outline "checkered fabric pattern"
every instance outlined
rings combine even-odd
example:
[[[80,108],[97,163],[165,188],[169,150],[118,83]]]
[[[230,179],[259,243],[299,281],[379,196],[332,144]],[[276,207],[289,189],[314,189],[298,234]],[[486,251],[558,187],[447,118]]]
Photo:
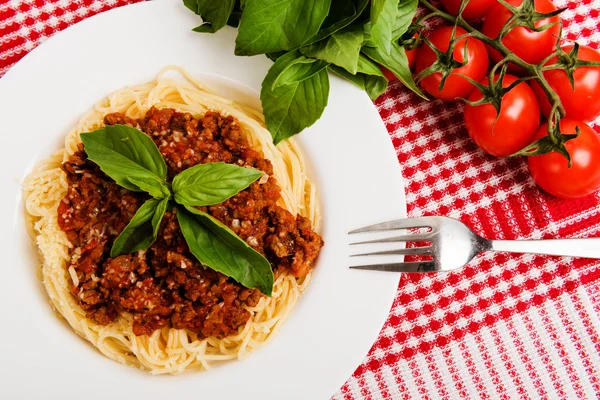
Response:
[[[600,399],[600,267],[596,261],[488,253],[480,257],[460,272],[438,275],[407,275],[402,278],[395,301],[380,335],[367,357],[333,399],[390,399],[413,398],[448,399],[526,399],[531,398]],[[410,216],[445,215],[460,219],[482,236],[499,239],[525,239],[596,236],[600,228],[600,196],[594,195],[574,201],[556,199],[538,190],[529,176],[523,159],[498,159],[485,155],[469,139],[462,122],[462,106],[456,103],[424,102],[398,84],[393,84],[376,104],[389,132],[403,170]],[[49,36],[89,16],[137,0],[0,0],[0,76],[28,52]],[[596,48],[600,46],[600,0],[554,0],[557,6],[569,8],[563,15],[567,37]]]

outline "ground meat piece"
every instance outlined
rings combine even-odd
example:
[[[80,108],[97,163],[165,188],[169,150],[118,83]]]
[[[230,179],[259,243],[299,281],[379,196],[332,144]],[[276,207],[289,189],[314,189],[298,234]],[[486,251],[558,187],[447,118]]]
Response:
[[[157,283],[150,276],[142,281],[137,282],[136,285],[124,291],[114,292],[113,300],[125,309],[138,312],[151,311],[155,310],[157,308],[164,306],[166,302],[165,293]]]
[[[94,290],[84,290],[79,290],[78,298],[80,299],[80,303],[83,309],[89,309],[96,305],[100,304],[103,300],[102,294],[98,291]]]
[[[296,253],[294,254],[290,272],[297,277],[305,276],[312,268],[315,261],[323,245],[323,241],[321,237],[313,231],[310,222],[307,218],[297,215],[296,220],[297,235],[296,240]]]
[[[169,263],[173,263],[177,266],[184,270],[197,264],[198,263],[185,256],[176,252],[171,251],[167,251],[167,262]]]
[[[137,274],[134,272],[138,263],[138,257],[134,255],[122,255],[112,259],[108,259],[104,265],[104,271],[102,281],[102,285],[108,288],[115,289],[125,289],[130,287],[136,283],[138,278]]]
[[[72,287],[72,292],[91,320],[102,325],[110,324],[121,312],[133,315],[133,332],[137,335],[146,335],[164,327],[190,330],[202,337],[224,337],[238,332],[252,315],[246,308],[256,306],[263,296],[258,290],[245,288],[226,276],[200,264],[190,251],[180,230],[175,209],[166,212],[159,228],[157,239],[148,250],[111,258],[110,250],[114,241],[149,196],[143,193],[129,191],[119,186],[88,159],[82,145],[62,166],[68,185],[67,193],[58,206],[58,224],[73,245],[70,267],[77,273],[78,285]],[[200,119],[193,118],[191,114],[152,107],[142,119],[135,120],[119,113],[109,114],[103,119],[107,125],[126,124],[142,130],[155,142],[167,165],[167,181],[183,170],[198,164],[220,161],[260,169],[266,176],[221,204],[200,208],[229,227],[252,247],[266,256],[278,277],[284,270],[300,278],[310,271],[323,243],[306,218],[295,216],[277,205],[281,191],[274,177],[271,162],[249,146],[237,120],[209,111]]]
[[[184,289],[184,296],[188,299],[192,301],[197,301],[201,299],[206,296],[209,291],[211,287],[209,282],[203,279],[200,279],[187,277],[183,285]]]
[[[179,304],[174,313],[172,314],[171,321],[172,326],[176,329],[188,329],[195,332],[199,332],[203,326],[210,307],[206,306],[196,306],[191,302],[186,302]]]
[[[88,313],[86,316],[91,319],[95,322],[100,325],[107,325],[111,322],[118,316],[118,312],[112,307],[108,306],[102,306]]]
[[[305,276],[311,269],[316,258],[323,244],[321,237],[312,230],[309,220],[299,215],[295,218],[286,210],[278,206],[274,206],[269,209],[270,219],[275,227],[274,232],[266,237],[265,244],[269,251],[273,253],[287,267],[294,276],[299,277]]]
[[[253,307],[257,305],[261,298],[262,297],[260,292],[256,289],[251,289],[243,288],[239,294],[239,298],[241,301],[245,301],[248,306]]]
[[[160,329],[169,325],[169,320],[164,317],[159,315],[145,314],[134,314],[133,333],[136,335],[150,335],[156,330]]]
[[[246,310],[241,308],[225,307],[223,302],[213,306],[206,317],[201,333],[205,336],[225,337],[236,332],[232,327],[234,326],[239,327],[248,320],[251,314]]]
[[[83,273],[85,276],[93,274],[97,270],[98,264],[102,258],[105,247],[105,242],[102,241],[89,235],[89,242],[82,248],[78,248],[78,255],[76,263],[71,264],[75,266],[76,271]]]
[[[171,120],[175,113],[175,110],[167,108],[163,109],[157,109],[153,107],[146,115],[144,122],[144,132],[150,135],[159,136],[163,136],[167,135],[170,129],[170,124]]]
[[[139,124],[138,121],[123,114],[119,113],[113,113],[105,116],[104,121],[106,125],[117,125],[115,124],[128,125],[134,127],[139,128]]]

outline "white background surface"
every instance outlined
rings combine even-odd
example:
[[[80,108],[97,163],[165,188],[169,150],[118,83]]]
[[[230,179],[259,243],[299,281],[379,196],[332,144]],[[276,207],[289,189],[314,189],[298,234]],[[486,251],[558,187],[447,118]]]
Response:
[[[326,399],[335,393],[365,356],[384,322],[396,292],[399,275],[350,270],[348,231],[369,224],[405,216],[405,205],[400,170],[389,136],[373,104],[363,92],[342,80],[332,77],[329,104],[321,120],[301,134],[301,142],[319,189],[323,210],[323,235],[325,242],[312,282],[277,338],[269,345],[244,361],[227,363],[207,372],[155,377],[105,358],[53,314],[42,286],[34,274],[38,260],[24,228],[20,182],[35,163],[62,146],[65,134],[84,112],[114,89],[151,80],[164,65],[181,65],[194,75],[211,75],[228,79],[258,91],[271,62],[264,57],[240,58],[233,55],[235,30],[227,28],[215,35],[197,34],[189,30],[201,22],[178,1],[154,1],[116,9],[88,19],[56,35],[23,59],[0,80],[0,134],[3,140],[0,174],[3,195],[0,199],[0,246],[3,256],[0,296],[1,331],[0,398],[55,398],[68,399],[175,398],[192,397],[214,399],[244,398],[251,399]]]

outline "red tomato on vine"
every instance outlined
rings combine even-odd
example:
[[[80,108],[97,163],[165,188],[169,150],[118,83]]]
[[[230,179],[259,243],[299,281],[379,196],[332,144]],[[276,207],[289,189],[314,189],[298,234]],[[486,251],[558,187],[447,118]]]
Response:
[[[526,83],[522,82],[503,95],[499,116],[493,104],[487,104],[475,106],[466,105],[464,115],[466,128],[470,136],[476,144],[486,152],[495,156],[508,156],[521,150],[532,142],[532,138],[538,129],[540,121],[540,112],[537,100],[533,91]],[[519,78],[506,74],[501,84],[503,88],[507,88]],[[467,100],[474,102],[484,98],[481,90],[475,89]],[[487,78],[480,83],[487,86],[489,83]]]
[[[516,55],[525,61],[531,64],[538,64],[555,51],[560,31],[560,18],[557,16],[543,19],[534,23],[536,28],[551,24],[555,24],[539,33],[523,26],[517,26],[511,29],[510,31],[502,40],[506,47]],[[491,38],[497,38],[502,29],[514,13],[499,2],[490,8],[483,25],[482,32],[487,36]],[[535,11],[542,13],[550,13],[558,10],[550,0],[534,0]],[[488,46],[488,50],[493,61],[498,62],[502,60],[503,56],[496,50]],[[512,6],[518,6],[522,4],[524,0],[504,0]]]
[[[463,12],[462,16],[465,20],[469,21],[473,21],[478,20],[484,17],[489,10],[498,0],[470,0]],[[449,13],[455,16],[457,16],[461,4],[461,0],[442,0],[441,2]]]
[[[565,70],[559,69],[546,71],[542,74],[559,97],[568,117],[585,121],[592,121],[600,116],[600,67],[580,67],[575,70],[573,75],[574,79],[574,89]],[[532,81],[531,85],[538,98],[543,114],[548,118],[551,111],[551,105],[545,93],[541,87],[536,81]],[[586,46],[579,46],[578,59],[588,61],[593,61],[600,62],[600,52]],[[569,55],[574,45],[563,46],[564,51]],[[550,65],[557,62],[558,58],[554,57],[547,63]]]
[[[488,55],[484,43],[471,37],[457,40],[452,55],[455,61],[464,62],[465,45],[467,50],[467,63],[463,66],[454,69],[446,80],[443,89],[439,89],[442,78],[442,72],[436,72],[423,78],[420,83],[424,90],[434,97],[444,100],[453,100],[460,97],[465,98],[473,91],[474,85],[461,75],[467,76],[476,81],[483,79],[488,70],[489,62]],[[447,52],[452,38],[453,27],[446,26],[435,29],[428,38],[435,48],[442,52]],[[438,57],[429,45],[425,44],[417,50],[416,71],[417,75],[435,63]],[[456,28],[455,37],[459,37],[467,33],[463,28]]]
[[[555,152],[538,156],[532,156],[528,158],[529,170],[534,180],[542,189],[555,196],[565,198],[575,198],[588,195],[600,189],[600,137],[592,128],[582,121],[564,118],[561,122],[560,127],[562,132],[566,134],[574,134],[579,126],[580,134],[577,138],[567,141],[565,146],[571,157],[573,165],[569,168],[567,159],[561,154]],[[547,135],[547,123],[538,130],[534,138],[535,141]]]

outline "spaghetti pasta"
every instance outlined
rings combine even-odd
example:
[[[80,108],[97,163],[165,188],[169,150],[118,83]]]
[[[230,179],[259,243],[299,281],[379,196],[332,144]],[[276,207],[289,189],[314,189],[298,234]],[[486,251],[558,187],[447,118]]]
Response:
[[[77,150],[81,133],[95,130],[103,127],[103,117],[110,113],[121,112],[132,118],[140,118],[153,106],[159,108],[172,108],[198,117],[210,110],[235,117],[239,122],[251,146],[271,161],[275,177],[281,188],[280,206],[310,219],[317,230],[320,217],[315,185],[308,179],[302,154],[293,140],[282,142],[275,148],[260,112],[221,97],[203,85],[181,68],[171,66],[163,69],[153,81],[113,92],[82,117],[75,128],[66,135],[65,147],[39,163],[25,180],[23,186],[28,228],[36,242],[41,258],[41,278],[55,311],[66,320],[76,333],[87,340],[106,356],[116,361],[149,371],[153,374],[173,374],[192,369],[208,369],[213,362],[235,359],[242,359],[271,340],[278,331],[283,321],[288,317],[298,298],[310,281],[310,272],[305,278],[296,278],[286,273],[280,274],[274,284],[272,298],[262,297],[256,306],[246,308],[252,314],[249,320],[236,334],[219,339],[214,337],[200,338],[192,331],[167,327],[155,331],[150,335],[136,336],[132,331],[133,318],[125,312],[105,327],[86,318],[86,314],[68,289],[73,284],[77,285],[77,274],[68,267],[71,256],[72,245],[58,225],[57,208],[68,187],[65,174],[59,167]]]

